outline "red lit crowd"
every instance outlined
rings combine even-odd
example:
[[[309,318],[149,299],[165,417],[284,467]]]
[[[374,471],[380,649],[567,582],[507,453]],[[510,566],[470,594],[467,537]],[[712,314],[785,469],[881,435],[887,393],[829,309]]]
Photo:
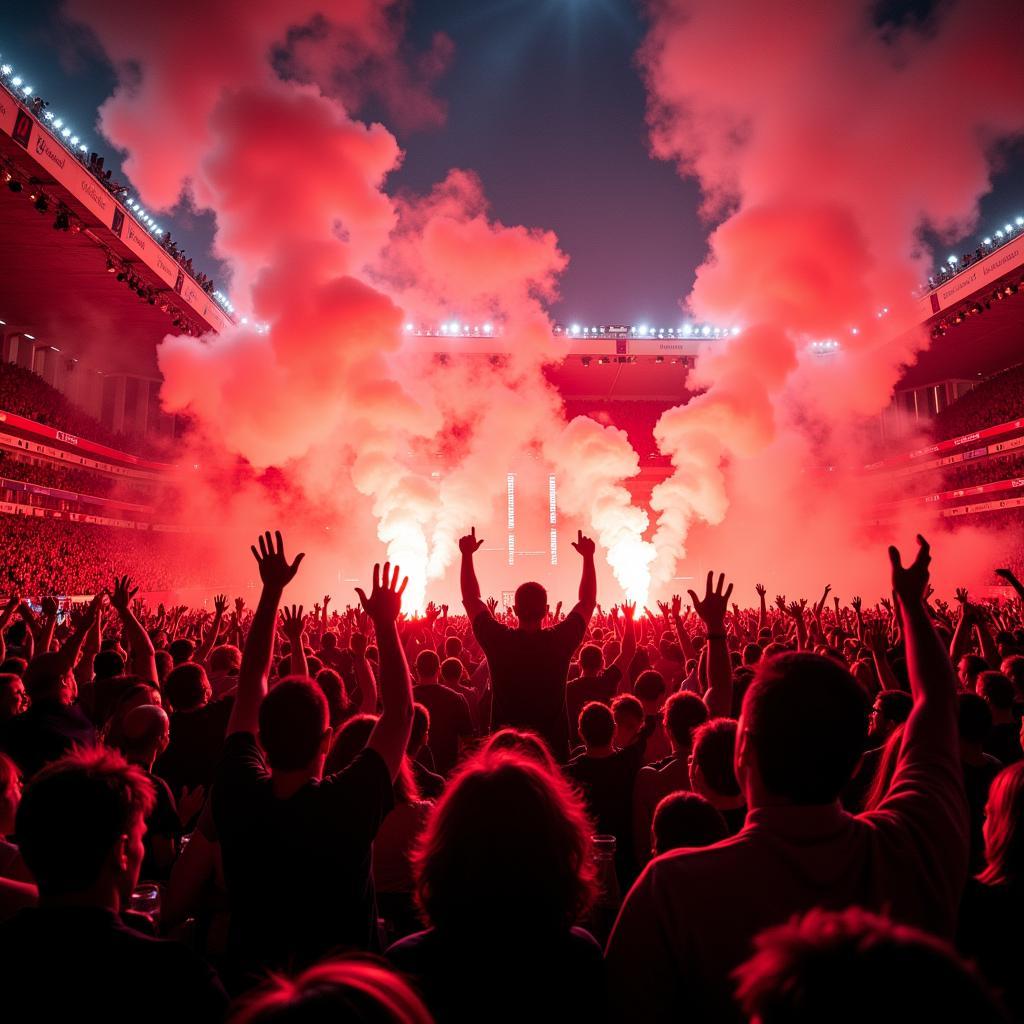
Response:
[[[4,1020],[91,1018],[254,1022],[523,1020],[1019,1020],[1024,1012],[1018,905],[1024,900],[1024,604],[1024,587],[1010,570],[999,570],[1013,599],[981,599],[962,590],[942,601],[929,585],[929,545],[878,555],[881,598],[777,595],[762,585],[746,601],[721,574],[653,609],[599,606],[592,540],[578,535],[579,593],[554,605],[539,583],[520,585],[512,609],[501,610],[476,577],[474,531],[460,540],[462,608],[404,612],[401,569],[375,566],[372,589],[347,605],[327,596],[310,610],[287,604],[288,586],[305,567],[278,534],[261,536],[251,548],[262,584],[254,603],[218,594],[212,612],[142,602],[130,577],[107,578],[90,603],[70,609],[19,588],[25,569],[8,561],[10,596],[0,613],[0,970]],[[50,579],[72,570],[78,551],[49,547]],[[123,564],[118,551],[105,552],[106,568]]]

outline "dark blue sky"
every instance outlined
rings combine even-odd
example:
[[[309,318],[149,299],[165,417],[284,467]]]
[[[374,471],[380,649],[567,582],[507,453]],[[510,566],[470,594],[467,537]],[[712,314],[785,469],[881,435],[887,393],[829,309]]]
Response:
[[[505,222],[552,228],[572,260],[562,280],[562,300],[553,312],[561,318],[586,322],[673,323],[704,253],[706,230],[696,216],[697,191],[693,182],[680,180],[672,167],[647,156],[643,90],[633,59],[644,30],[638,3],[625,0],[414,0],[410,28],[413,43],[424,47],[434,32],[443,30],[455,43],[454,59],[435,89],[449,105],[446,125],[431,131],[398,134],[406,152],[405,165],[391,180],[397,186],[425,191],[455,165],[479,172],[496,216]],[[97,57],[85,56],[52,0],[34,5],[8,5],[0,16],[0,50],[68,122],[118,170],[116,156],[94,129],[96,109],[113,87],[113,72]],[[997,178],[994,191],[983,203],[982,234],[1024,210],[1024,147],[1017,146]],[[161,219],[195,256],[198,267],[217,272],[204,250],[210,239],[210,219],[181,214]],[[139,7],[140,30],[144,29],[144,4]]]

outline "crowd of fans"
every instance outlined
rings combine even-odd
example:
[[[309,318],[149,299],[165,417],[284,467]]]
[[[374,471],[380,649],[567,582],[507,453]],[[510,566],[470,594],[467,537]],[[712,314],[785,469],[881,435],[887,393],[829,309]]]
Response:
[[[159,457],[163,452],[162,447],[150,439],[133,435],[124,435],[109,430],[98,421],[73,403],[36,373],[12,363],[0,361],[0,411],[5,411],[101,444],[133,454],[149,457]]]
[[[374,567],[372,590],[343,608],[328,595],[310,611],[282,604],[304,556],[287,557],[280,533],[252,546],[262,585],[256,606],[218,594],[212,612],[140,602],[128,577],[109,579],[90,604],[66,616],[55,600],[34,607],[17,583],[0,615],[0,906],[0,962],[10,1020],[94,1014],[119,1019],[268,1021],[673,1020],[1015,1020],[1024,1012],[1017,905],[1024,895],[1024,774],[1019,723],[1024,702],[1024,585],[1001,569],[1015,599],[979,600],[962,590],[947,602],[931,592],[928,543],[878,569],[882,599],[774,596],[762,585],[746,603],[722,575],[653,609],[598,606],[593,540],[577,536],[582,571],[576,603],[566,611],[536,583],[522,584],[508,613],[484,597],[473,559],[482,542],[472,531],[460,540],[462,611],[430,605],[421,616],[405,613],[399,567]],[[66,553],[50,550],[55,573]]]
[[[0,477],[92,496],[108,497],[144,505],[152,505],[160,483],[139,478],[118,476],[96,470],[34,458],[15,453],[0,451]],[[13,497],[4,500],[26,500],[23,493]]]
[[[934,418],[934,435],[939,438],[952,438],[1016,419],[1024,415],[1024,363],[1003,370],[989,378],[948,406]]]

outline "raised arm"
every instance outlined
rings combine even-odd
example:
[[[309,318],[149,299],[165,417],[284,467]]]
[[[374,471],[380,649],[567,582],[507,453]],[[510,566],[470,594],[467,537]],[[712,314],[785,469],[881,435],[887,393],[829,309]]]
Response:
[[[376,751],[384,761],[393,781],[397,776],[407,749],[413,718],[413,699],[410,673],[398,634],[396,622],[401,609],[401,597],[408,582],[407,576],[398,586],[399,569],[396,565],[389,579],[389,563],[385,563],[382,574],[379,564],[374,567],[372,592],[369,597],[358,587],[357,592],[363,607],[373,620],[380,659],[380,683],[382,710],[367,743],[367,748]]]
[[[212,623],[205,637],[195,653],[194,660],[204,666],[220,635],[220,629],[227,607],[228,599],[226,593],[215,596],[215,611]]]
[[[355,630],[350,636],[350,649],[353,660],[353,672],[360,691],[360,699],[359,712],[363,714],[376,714],[378,707],[378,698],[376,680],[372,669],[366,656],[367,644],[367,638],[365,634]]]
[[[92,600],[73,631],[65,641],[59,652],[67,670],[74,670],[87,636],[91,632],[95,619],[100,613],[101,606],[106,597],[105,592],[100,591]]]
[[[1012,570],[1008,568],[1001,568],[994,571],[997,575],[1007,581],[1023,601],[1024,599],[1024,586],[1016,576]]]
[[[480,613],[487,611],[487,607],[482,600],[480,587],[476,574],[474,562],[474,556],[476,552],[483,543],[482,539],[477,540],[474,526],[470,534],[462,537],[459,542],[461,561],[460,580],[463,603],[471,623]]]
[[[273,649],[275,624],[278,608],[285,586],[293,579],[304,556],[301,552],[290,565],[286,559],[280,532],[276,532],[273,540],[269,531],[259,538],[259,550],[254,546],[250,547],[257,562],[262,583],[262,592],[244,645],[235,699],[227,730],[228,735],[238,732],[257,733],[259,708],[267,689]]]
[[[110,594],[110,602],[117,612],[122,624],[123,635],[130,647],[132,672],[154,683],[158,680],[155,658],[155,649],[148,634],[131,609],[131,602],[139,588],[132,589],[130,579],[127,575],[119,578],[115,577],[114,587]]]
[[[303,633],[305,622],[302,606],[285,606],[282,610],[282,629],[289,643],[290,649],[290,670],[292,674],[307,677],[309,673],[308,663],[303,642]]]
[[[694,609],[705,625],[707,632],[707,668],[708,686],[703,698],[711,717],[730,717],[732,713],[732,669],[724,622],[725,615],[733,588],[732,583],[724,590],[724,574],[719,575],[717,587],[713,589],[713,572],[708,571],[705,596],[702,602],[693,590],[688,591]]]
[[[681,618],[682,601],[679,595],[673,595],[671,606],[671,616],[674,630],[685,660],[697,660],[698,654],[691,638]]]
[[[6,651],[5,634],[8,623],[21,602],[20,596],[17,592],[13,592],[0,614],[0,660],[6,660]]]
[[[620,676],[617,688],[619,692],[628,692],[630,687],[629,669],[637,648],[635,625],[636,603],[625,601],[622,606],[624,618],[624,623],[620,654],[612,664],[619,671]]]
[[[595,555],[596,546],[593,540],[578,531],[578,538],[572,545],[582,557],[583,561],[577,604],[573,610],[581,616],[585,623],[589,623],[596,606],[597,596],[597,582],[596,578]]]

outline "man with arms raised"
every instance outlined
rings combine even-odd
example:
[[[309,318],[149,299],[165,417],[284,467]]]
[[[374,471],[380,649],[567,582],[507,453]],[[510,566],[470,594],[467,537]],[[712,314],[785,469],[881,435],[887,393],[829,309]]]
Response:
[[[492,684],[491,730],[507,727],[533,730],[543,738],[558,761],[566,762],[569,751],[569,733],[566,703],[566,681],[571,657],[582,641],[596,604],[595,543],[580,532],[573,546],[584,560],[577,604],[563,621],[550,628],[543,628],[548,603],[545,588],[537,582],[526,582],[516,590],[514,608],[519,623],[516,629],[497,622],[482,599],[472,557],[484,541],[476,539],[475,528],[460,540],[462,599],[475,636],[487,658]]]

